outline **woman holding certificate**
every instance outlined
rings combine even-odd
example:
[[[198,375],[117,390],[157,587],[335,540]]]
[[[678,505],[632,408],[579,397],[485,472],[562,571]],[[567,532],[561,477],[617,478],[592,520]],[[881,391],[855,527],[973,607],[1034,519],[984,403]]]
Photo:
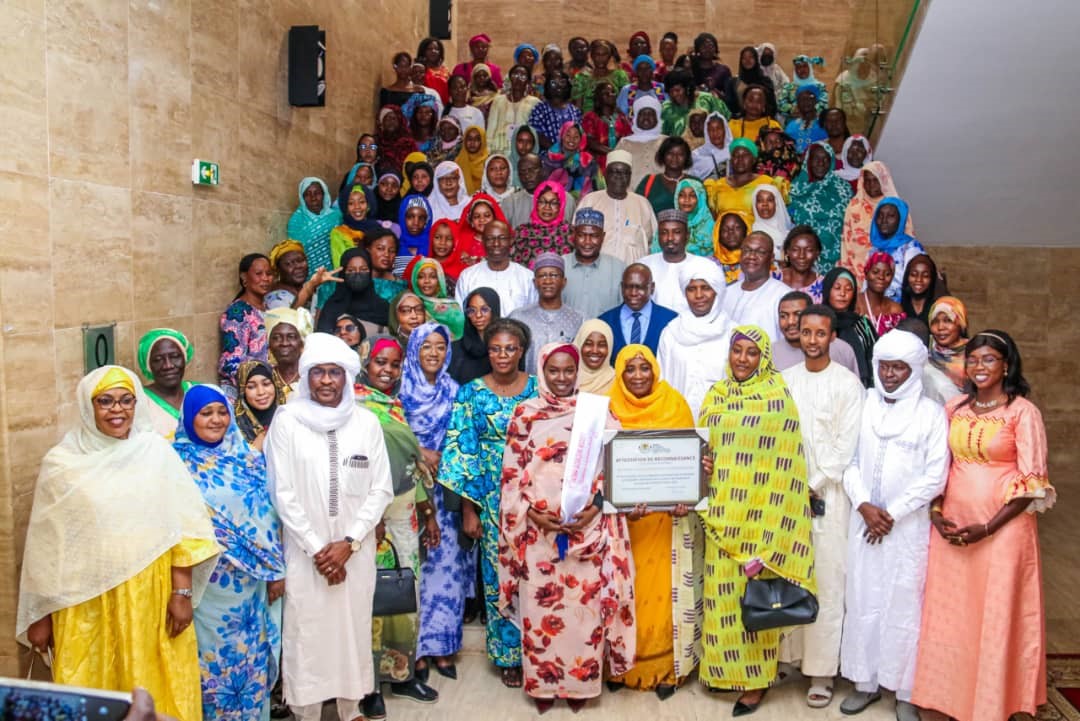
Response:
[[[566,698],[572,710],[579,711],[586,700],[599,696],[605,661],[613,673],[625,673],[633,663],[635,651],[633,576],[625,518],[619,514],[602,515],[600,456],[604,429],[615,424],[608,411],[608,398],[587,393],[578,395],[579,350],[571,343],[545,345],[539,353],[539,397],[520,402],[509,425],[503,463],[499,553],[500,610],[521,629],[524,688],[542,714],[551,708],[557,698]]]
[[[809,498],[798,411],[782,376],[774,368],[769,337],[756,325],[734,327],[731,338],[726,379],[716,383],[705,397],[698,424],[708,427],[716,466],[711,478],[708,511],[701,516],[706,535],[703,634],[703,654],[699,678],[711,690],[733,690],[741,692],[733,711],[735,717],[754,713],[775,677],[781,629],[748,632],[741,621],[741,600],[749,578],[781,578],[815,594]]]
[[[701,526],[695,514],[690,514],[687,506],[680,504],[671,512],[647,512],[642,505],[628,515],[630,537],[635,569],[634,593],[637,625],[637,657],[634,668],[624,675],[610,679],[609,687],[615,689],[623,685],[642,690],[654,690],[661,700],[666,700],[697,665],[701,655],[700,608],[695,603],[701,596],[703,579],[702,556],[693,552],[703,544]],[[678,391],[661,378],[661,369],[652,351],[641,343],[623,347],[616,359],[614,382],[610,392],[610,412],[618,419],[623,429],[687,429],[694,427],[694,420],[688,404]],[[704,456],[706,471],[711,475],[711,458]]]

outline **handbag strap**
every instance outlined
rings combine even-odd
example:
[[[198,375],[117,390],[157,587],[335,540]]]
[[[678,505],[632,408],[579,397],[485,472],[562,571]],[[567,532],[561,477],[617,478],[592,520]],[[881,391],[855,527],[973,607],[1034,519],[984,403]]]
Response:
[[[387,534],[387,536],[384,536],[384,540],[390,547],[393,555],[394,563],[393,569],[389,570],[400,570],[401,568],[399,557],[394,544]]]
[[[53,654],[52,647],[47,647],[45,654],[41,654],[33,649],[30,650],[31,655],[26,680],[32,680],[35,663],[40,656],[49,671],[49,677],[52,681]]]

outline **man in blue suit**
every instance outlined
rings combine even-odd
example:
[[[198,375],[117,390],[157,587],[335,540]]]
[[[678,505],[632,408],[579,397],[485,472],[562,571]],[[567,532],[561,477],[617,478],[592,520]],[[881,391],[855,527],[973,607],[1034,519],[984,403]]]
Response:
[[[650,269],[641,263],[634,263],[627,267],[622,275],[621,288],[623,303],[601,314],[598,318],[607,323],[613,331],[614,343],[611,356],[612,366],[620,350],[628,344],[639,343],[645,345],[655,354],[657,350],[661,331],[678,316],[676,312],[652,302],[651,297],[655,289]]]

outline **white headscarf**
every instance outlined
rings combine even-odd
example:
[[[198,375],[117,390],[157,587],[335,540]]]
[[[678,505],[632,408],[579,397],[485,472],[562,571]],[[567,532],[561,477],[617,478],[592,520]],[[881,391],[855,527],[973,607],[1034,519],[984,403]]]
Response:
[[[867,403],[866,410],[869,414],[873,430],[880,438],[896,436],[915,423],[918,399],[923,396],[923,376],[928,357],[928,350],[919,337],[908,331],[893,329],[885,334],[875,343],[873,353],[873,370],[874,390],[868,391],[875,402]],[[884,389],[879,376],[879,365],[881,361],[902,361],[911,367],[911,374],[903,384],[891,393]],[[896,401],[889,404],[886,399]]]
[[[451,161],[443,161],[435,169],[432,192],[428,198],[432,207],[432,223],[440,219],[446,218],[456,223],[460,220],[461,215],[469,200],[469,195],[465,185],[465,181],[459,165]],[[439,179],[447,176],[457,172],[459,179],[459,186],[457,200],[454,204],[449,203],[443,195],[438,185]]]
[[[106,366],[91,372],[80,381],[75,392],[81,421],[42,459],[27,533],[19,592],[16,638],[25,644],[28,626],[50,614],[92,599],[134,577],[183,540],[205,541],[213,547],[215,536],[204,498],[185,465],[168,442],[154,431],[149,415],[149,401],[136,374],[118,366]],[[93,393],[108,373],[127,375],[136,398],[132,428],[126,440],[102,434],[95,421]],[[193,603],[197,605],[217,562],[214,555],[193,567]]]
[[[776,49],[775,45],[766,41],[757,47],[759,58],[767,47],[773,52],[774,62],[768,67],[762,66],[762,71],[773,83],[773,87],[778,91],[784,87],[790,80],[778,61]]]
[[[323,433],[340,428],[348,422],[357,408],[354,399],[354,380],[360,371],[360,360],[358,354],[339,338],[331,334],[319,332],[308,335],[299,363],[299,378],[297,391],[291,395],[284,409],[279,410],[295,416],[305,425],[312,429]],[[336,407],[323,406],[312,399],[309,381],[309,373],[313,366],[332,363],[346,372],[345,388],[340,402]]]
[[[783,244],[793,225],[781,193],[777,187],[771,184],[763,184],[754,188],[751,205],[755,219],[751,231],[760,231],[766,233],[772,238],[774,245],[774,257],[780,260],[783,256]],[[760,217],[756,207],[757,194],[763,191],[767,192],[773,196],[776,207],[773,217],[767,220]]]
[[[873,160],[873,151],[869,141],[864,135],[854,134],[845,139],[839,158],[845,167],[835,171],[841,178],[850,182],[858,179],[865,165]],[[863,165],[859,167],[850,166],[847,161],[847,154],[851,146],[855,142],[861,143],[866,151],[866,157],[863,162]]]
[[[733,139],[733,135],[731,131],[727,119],[720,113],[715,111],[706,116],[705,127],[705,141],[703,145],[693,150],[692,155],[693,165],[689,174],[701,180],[719,177],[718,170],[722,165],[730,159],[729,146]],[[708,132],[708,125],[715,119],[722,123],[724,130],[724,147],[718,147],[711,142]]]
[[[680,314],[669,326],[675,339],[684,346],[691,346],[710,341],[726,338],[729,331],[729,322],[722,309],[726,284],[724,273],[720,266],[713,263],[684,263],[679,273],[679,283],[684,295],[688,285],[694,280],[705,280],[717,293],[711,309],[703,316],[699,317],[690,312]]]
[[[661,104],[653,95],[643,95],[634,100],[634,118],[632,123],[633,133],[624,139],[631,142],[644,143],[656,140],[661,137]],[[640,116],[640,110],[649,108],[654,110],[657,123],[651,130],[645,130],[639,127],[638,123]]]
[[[495,191],[488,179],[488,166],[493,159],[500,158],[504,160],[507,164],[508,168],[512,168],[511,161],[507,155],[500,153],[493,153],[485,160],[481,185],[481,191],[493,197],[496,201],[500,203],[512,194],[516,189],[514,185],[515,175],[513,172],[508,173],[506,191],[500,194]]]

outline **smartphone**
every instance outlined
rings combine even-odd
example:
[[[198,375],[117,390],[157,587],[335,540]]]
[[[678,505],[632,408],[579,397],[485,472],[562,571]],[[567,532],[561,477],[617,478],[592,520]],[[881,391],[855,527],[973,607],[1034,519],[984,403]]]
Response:
[[[21,721],[26,718],[41,721],[121,721],[127,716],[131,703],[129,693],[101,690],[8,678],[0,678],[0,721]]]

